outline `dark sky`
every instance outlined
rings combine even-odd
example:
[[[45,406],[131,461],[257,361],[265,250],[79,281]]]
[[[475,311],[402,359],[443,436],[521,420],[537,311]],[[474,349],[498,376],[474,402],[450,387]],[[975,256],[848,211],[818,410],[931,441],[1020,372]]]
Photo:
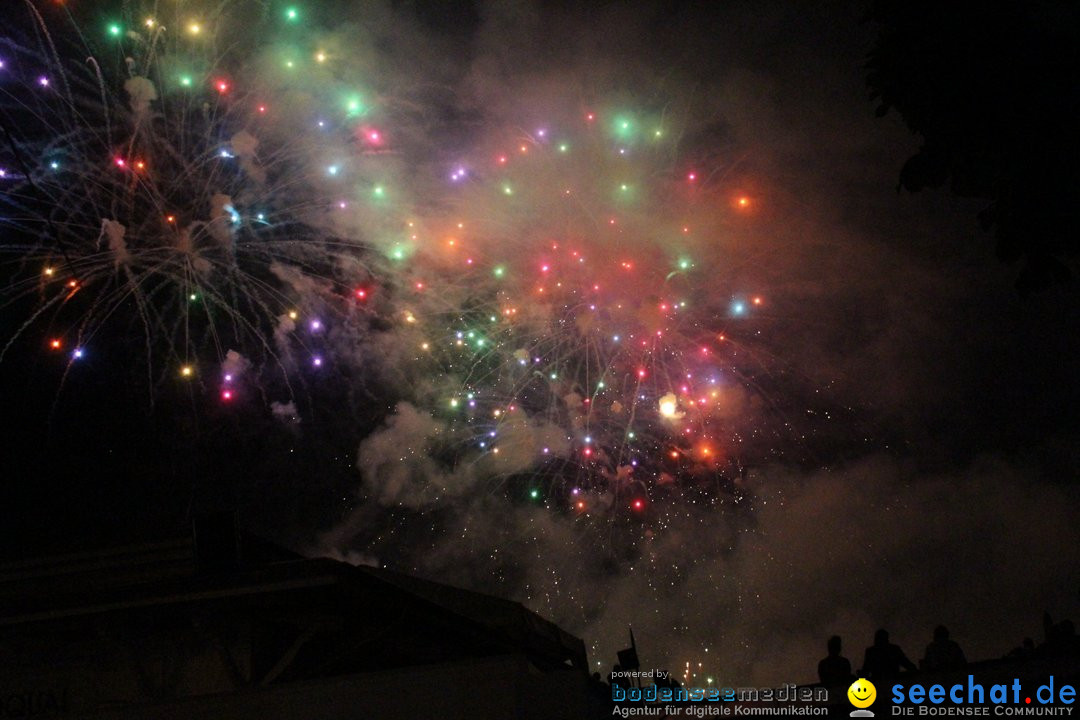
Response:
[[[325,345],[337,360],[321,381],[291,365],[293,396],[277,380],[255,379],[245,400],[223,408],[213,379],[183,386],[146,372],[138,323],[105,325],[86,360],[66,374],[39,351],[54,331],[47,316],[17,337],[0,362],[0,396],[9,426],[0,443],[4,557],[124,542],[184,532],[193,508],[237,505],[245,525],[294,547],[386,566],[520,600],[588,641],[591,661],[608,666],[632,622],[644,663],[681,671],[687,661],[737,683],[807,681],[829,635],[841,633],[854,660],[881,625],[915,657],[941,621],[973,658],[997,656],[1037,631],[1042,609],[1075,614],[1080,584],[1077,567],[1077,297],[1074,283],[1022,298],[1012,285],[1018,268],[999,263],[974,217],[983,205],[936,190],[896,193],[899,168],[920,143],[895,113],[875,119],[862,66],[875,34],[857,3],[484,3],[462,7],[336,3],[311,8],[311,42],[336,49],[340,73],[374,88],[397,148],[355,161],[356,181],[388,177],[430,226],[460,211],[501,230],[476,241],[490,257],[509,240],[551,231],[542,204],[492,209],[482,193],[446,198],[433,179],[458,158],[477,158],[542,122],[571,131],[583,109],[637,108],[641,116],[670,118],[681,136],[658,172],[699,166],[719,199],[747,193],[755,210],[744,218],[718,202],[694,210],[712,233],[693,247],[710,275],[687,286],[706,306],[753,287],[767,297],[767,311],[738,334],[744,353],[732,362],[744,435],[770,438],[736,455],[742,474],[723,473],[724,492],[701,495],[688,484],[660,491],[645,520],[616,514],[586,523],[544,504],[523,502],[511,485],[557,477],[534,462],[514,462],[503,476],[468,456],[455,466],[432,449],[431,440],[455,426],[434,408],[456,376],[409,369],[404,348],[416,345],[400,314],[440,307],[388,293],[379,317],[342,320]],[[281,96],[291,118],[304,115],[308,90],[276,75],[260,50],[232,57],[235,77]],[[645,252],[671,214],[659,201],[640,210],[641,239],[582,240],[592,250]],[[306,215],[305,223],[383,250],[373,214],[358,214],[344,221]],[[40,294],[10,291],[0,321],[7,342],[39,305]],[[271,272],[307,309],[325,302],[326,288],[304,275],[277,270]],[[332,142],[305,136],[295,144],[316,165]],[[9,287],[27,271],[16,248],[3,259]],[[468,284],[446,282],[441,300],[460,311]],[[527,168],[521,185],[562,182],[563,177]],[[582,165],[576,180],[608,179],[612,171]],[[532,443],[551,428],[535,424],[520,432]],[[265,146],[291,126],[284,121],[261,136]],[[408,285],[417,275],[390,266],[394,279]],[[696,329],[718,324],[717,315],[695,318]],[[310,84],[328,92],[338,80],[317,79]],[[172,348],[152,350],[167,367]]]

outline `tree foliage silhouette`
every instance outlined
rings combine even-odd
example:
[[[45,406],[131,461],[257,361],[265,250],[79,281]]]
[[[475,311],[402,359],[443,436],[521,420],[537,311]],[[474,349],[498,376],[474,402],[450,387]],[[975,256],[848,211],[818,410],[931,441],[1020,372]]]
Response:
[[[875,0],[870,7],[868,20],[877,26],[877,38],[866,62],[871,98],[879,101],[878,117],[896,109],[908,127],[923,138],[922,146],[901,168],[898,188],[913,191],[946,185],[957,196],[988,201],[978,217],[982,227],[993,234],[999,259],[1020,265],[1016,286],[1024,294],[1070,279],[1078,247],[1078,210],[1080,196],[1080,4],[1058,0],[1014,0],[999,3],[943,2],[913,2],[909,0]]]

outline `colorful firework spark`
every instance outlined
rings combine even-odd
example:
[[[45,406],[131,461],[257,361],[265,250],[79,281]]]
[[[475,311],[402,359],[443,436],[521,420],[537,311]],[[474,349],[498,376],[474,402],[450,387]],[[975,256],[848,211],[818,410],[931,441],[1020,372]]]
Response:
[[[150,383],[186,382],[232,406],[272,377],[287,396],[297,375],[333,383],[332,367],[361,362],[371,383],[390,382],[398,403],[388,423],[411,411],[425,420],[392,464],[367,473],[370,493],[384,503],[417,507],[482,483],[580,517],[617,512],[646,516],[659,497],[699,492],[711,502],[734,496],[745,461],[789,455],[797,433],[776,399],[789,369],[769,351],[770,301],[748,269],[762,261],[745,234],[769,199],[744,187],[735,161],[695,126],[690,106],[620,103],[604,97],[531,108],[533,122],[477,132],[392,71],[378,82],[377,62],[346,51],[341,36],[304,25],[305,9],[289,5],[270,13],[239,1],[196,13],[190,6],[104,18],[26,1],[27,31],[7,43],[3,71],[5,217],[15,278],[6,289],[11,302],[36,298],[35,308],[14,338],[45,330],[43,353],[61,355],[69,366],[92,355],[95,343],[140,340]]]

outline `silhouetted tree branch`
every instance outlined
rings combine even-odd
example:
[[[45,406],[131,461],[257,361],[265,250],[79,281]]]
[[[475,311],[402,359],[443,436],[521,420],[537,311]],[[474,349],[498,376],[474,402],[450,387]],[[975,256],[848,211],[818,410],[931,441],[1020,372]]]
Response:
[[[866,64],[871,98],[879,100],[878,117],[896,108],[909,128],[923,138],[922,148],[903,165],[898,186],[913,192],[946,184],[958,196],[989,201],[978,217],[983,227],[995,235],[997,255],[1008,263],[1022,262],[1016,284],[1023,294],[1071,279],[1070,266],[1078,251],[1078,204],[1080,192],[1080,3],[1057,0],[1014,0],[999,3],[915,2],[908,0],[874,0],[868,17],[877,27],[877,39]]]

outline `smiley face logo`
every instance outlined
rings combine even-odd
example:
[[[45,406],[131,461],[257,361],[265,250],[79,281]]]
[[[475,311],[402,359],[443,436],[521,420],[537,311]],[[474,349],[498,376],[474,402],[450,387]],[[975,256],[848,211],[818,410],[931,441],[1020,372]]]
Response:
[[[847,692],[848,698],[852,705],[860,709],[868,707],[873,704],[876,698],[876,688],[870,681],[860,678],[851,684]]]

